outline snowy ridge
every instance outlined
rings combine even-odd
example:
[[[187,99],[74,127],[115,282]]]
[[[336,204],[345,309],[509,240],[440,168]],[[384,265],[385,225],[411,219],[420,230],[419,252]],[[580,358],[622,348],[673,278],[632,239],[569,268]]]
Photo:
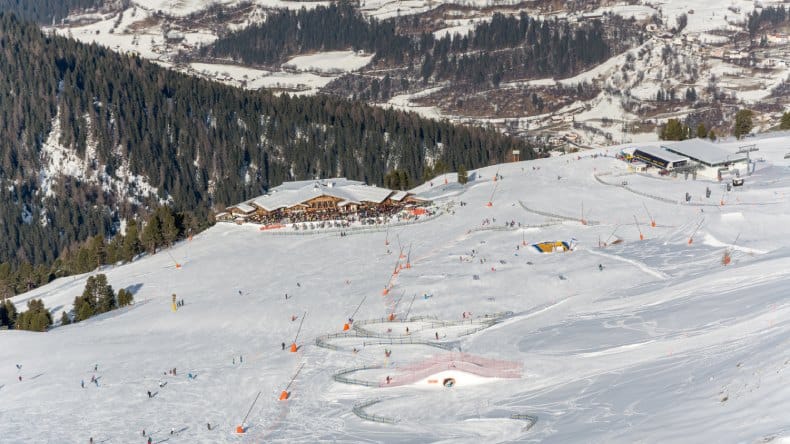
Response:
[[[86,143],[85,159],[80,158],[74,150],[64,146],[60,142],[61,133],[60,128],[60,115],[59,110],[52,122],[52,126],[49,134],[42,146],[41,154],[42,168],[39,172],[38,179],[41,194],[46,197],[57,197],[53,187],[56,180],[62,177],[70,177],[80,181],[98,185],[105,191],[114,193],[118,196],[126,199],[131,202],[139,203],[141,198],[155,197],[158,192],[157,188],[150,185],[146,177],[134,174],[129,171],[129,159],[119,152],[115,153],[121,160],[120,165],[112,176],[106,173],[106,166],[101,164],[96,155],[96,142],[89,137]],[[90,135],[90,121],[88,115],[83,117],[88,123],[86,130]]]

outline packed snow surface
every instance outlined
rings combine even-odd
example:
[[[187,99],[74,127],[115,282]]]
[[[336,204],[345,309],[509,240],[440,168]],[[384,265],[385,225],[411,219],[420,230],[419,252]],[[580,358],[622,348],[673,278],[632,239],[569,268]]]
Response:
[[[0,331],[0,437],[2,442],[144,442],[143,429],[158,443],[222,442],[454,442],[781,442],[790,438],[790,202],[790,137],[753,139],[760,150],[751,157],[763,159],[743,186],[727,193],[723,183],[630,173],[612,149],[488,167],[471,172],[472,181],[460,186],[450,174],[415,189],[446,210],[426,222],[386,229],[353,229],[343,238],[336,232],[268,232],[251,225],[220,224],[165,251],[104,270],[114,288],[134,291],[135,305],[49,332]],[[386,377],[451,350],[487,359],[518,363],[520,379],[471,377],[482,384],[427,388],[418,384],[381,388]],[[80,293],[89,274],[61,279],[12,300],[22,309],[30,298],[42,298],[58,319]],[[569,253],[539,254],[529,244],[574,239],[578,247]],[[348,376],[375,386],[351,385],[334,380],[333,375],[349,370]],[[351,412],[362,404],[364,413],[395,424],[367,422]],[[353,314],[356,334],[334,337]],[[249,411],[244,436],[233,433]],[[173,313],[171,293],[186,303]],[[512,414],[538,418],[532,427]],[[280,349],[295,341],[299,348],[295,353]],[[409,265],[393,277],[394,266],[408,261]],[[484,324],[486,314],[497,314],[496,322]],[[730,265],[721,264],[725,251],[732,255]],[[686,191],[694,197],[689,205],[682,198]],[[714,191],[710,199],[703,197],[707,186]],[[291,397],[277,400],[286,387]]]

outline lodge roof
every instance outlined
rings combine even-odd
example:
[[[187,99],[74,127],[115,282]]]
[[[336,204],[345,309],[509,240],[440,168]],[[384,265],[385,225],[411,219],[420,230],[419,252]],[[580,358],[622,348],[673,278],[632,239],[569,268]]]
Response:
[[[742,153],[740,154],[731,152],[724,149],[717,145],[698,138],[695,138],[675,143],[664,148],[670,151],[687,157],[693,160],[712,166],[741,161],[746,159],[746,155]]]
[[[288,182],[272,189],[270,193],[257,197],[251,201],[255,205],[268,211],[292,207],[322,196],[330,196],[341,200],[343,204],[368,202],[380,204],[394,193],[394,190],[373,186],[365,185],[358,181],[353,181],[342,178],[338,179]]]
[[[687,161],[688,158],[669,151],[663,148],[652,147],[650,146],[646,146],[644,147],[637,147],[634,152],[635,155],[637,150],[638,151],[662,160],[669,162],[676,162]]]

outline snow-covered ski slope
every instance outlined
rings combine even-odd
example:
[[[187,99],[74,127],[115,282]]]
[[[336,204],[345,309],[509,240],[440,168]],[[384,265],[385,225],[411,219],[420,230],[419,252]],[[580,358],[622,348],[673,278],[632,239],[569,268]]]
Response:
[[[790,149],[790,137],[756,139],[762,161],[742,189],[724,194],[720,183],[629,175],[624,164],[600,151],[483,168],[466,187],[440,177],[417,190],[454,209],[425,223],[351,235],[274,235],[251,226],[219,225],[167,251],[104,271],[115,288],[133,288],[135,306],[45,333],[0,330],[0,442],[55,443],[143,443],[143,428],[159,443],[266,442],[469,442],[789,442],[790,432],[790,161],[782,158]],[[422,384],[386,387],[384,379],[458,349],[482,362],[509,361],[521,368],[521,379],[501,379],[462,374],[452,388]],[[14,299],[20,308],[32,297],[41,297],[58,319],[84,287],[86,276],[64,278]],[[425,317],[413,322],[364,323],[365,333],[332,339],[365,296],[356,321],[388,317],[398,297],[397,316],[404,317],[415,294],[408,317]],[[571,253],[540,254],[523,244],[576,238],[578,248]],[[411,249],[410,266],[399,272],[388,295],[381,296],[398,259],[399,244]],[[306,311],[298,352],[281,351],[281,342],[289,346]],[[259,390],[262,394],[250,413],[243,437],[234,433]],[[363,367],[373,367],[344,374],[345,378],[385,387],[338,383],[332,375]],[[277,399],[301,364],[305,364],[284,402]],[[368,422],[351,413],[357,411],[395,424]],[[176,313],[170,309],[171,293],[186,302]],[[477,318],[494,312],[504,316],[492,325]],[[463,321],[463,312],[472,312],[469,326],[439,321]],[[733,261],[725,267],[720,260],[729,247]],[[337,350],[314,345],[316,338],[334,346]],[[693,205],[677,204],[687,191]],[[536,417],[534,425],[513,415]],[[703,198],[706,186],[714,190],[710,199]],[[505,229],[506,220],[523,224]],[[640,242],[635,215],[645,239]],[[656,221],[652,228],[644,205]]]

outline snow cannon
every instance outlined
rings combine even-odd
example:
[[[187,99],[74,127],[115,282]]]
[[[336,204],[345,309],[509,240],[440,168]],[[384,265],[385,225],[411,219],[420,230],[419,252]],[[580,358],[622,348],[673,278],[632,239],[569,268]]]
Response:
[[[343,326],[343,331],[348,331],[350,329],[350,325],[347,323],[346,322]]]
[[[290,352],[294,353],[298,351],[298,347],[295,342],[291,344],[290,348]]]
[[[283,390],[280,395],[279,398],[280,401],[283,401],[288,399],[290,395],[290,394],[287,390]]]
[[[389,289],[385,287],[382,292],[382,296],[386,296],[389,292]]]
[[[394,321],[396,319],[396,315],[393,313],[392,313],[388,316],[388,320],[390,321]]]
[[[485,205],[488,207],[492,207],[493,205],[491,201],[490,201]]]
[[[725,252],[722,258],[722,265],[724,265],[725,266],[730,264],[731,262],[731,255],[729,251]]]
[[[243,425],[238,425],[236,428],[236,433],[239,434],[243,434],[245,433],[245,429],[244,429]]]
[[[176,269],[181,269],[181,267],[182,267],[180,263],[176,263],[175,266]]]
[[[651,227],[655,228],[656,226],[656,222],[653,220],[651,220]]]

